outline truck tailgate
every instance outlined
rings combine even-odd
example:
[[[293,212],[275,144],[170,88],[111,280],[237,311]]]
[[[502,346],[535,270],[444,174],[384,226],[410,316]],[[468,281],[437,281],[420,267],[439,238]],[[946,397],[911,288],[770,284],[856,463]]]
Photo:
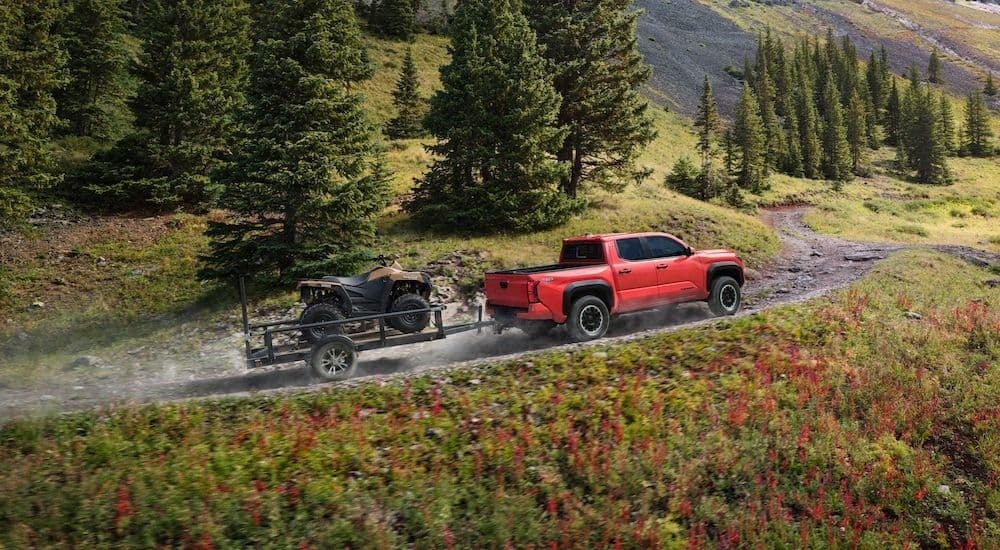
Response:
[[[531,279],[529,275],[509,272],[503,273],[486,273],[484,281],[484,291],[490,305],[520,308],[528,308],[529,302],[528,290]]]

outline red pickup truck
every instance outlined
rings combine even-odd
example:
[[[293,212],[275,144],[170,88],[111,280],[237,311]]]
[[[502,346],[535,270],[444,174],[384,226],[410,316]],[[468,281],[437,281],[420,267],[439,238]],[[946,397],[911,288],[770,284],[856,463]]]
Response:
[[[734,252],[727,250],[694,250],[677,237],[664,233],[623,233],[572,237],[564,240],[558,264],[486,273],[484,284],[487,311],[501,328],[514,326],[532,334],[541,334],[559,324],[565,324],[572,339],[581,341],[599,338],[605,334],[614,315],[684,302],[707,301],[710,309],[715,315],[733,315],[740,309],[744,274],[744,264]]]

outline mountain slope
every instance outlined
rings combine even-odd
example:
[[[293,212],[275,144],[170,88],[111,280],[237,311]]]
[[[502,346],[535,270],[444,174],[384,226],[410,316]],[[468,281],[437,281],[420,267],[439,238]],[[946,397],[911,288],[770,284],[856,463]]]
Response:
[[[735,7],[727,0],[637,0],[634,7],[644,10],[638,25],[640,48],[653,69],[648,96],[680,114],[691,115],[697,110],[698,95],[704,74],[710,77],[722,114],[731,117],[741,83],[724,70],[728,66],[741,70],[744,56],[754,56],[756,36],[768,26],[789,45],[802,36],[824,38],[829,27],[836,37],[849,36],[862,57],[884,45],[894,72],[903,76],[911,64],[924,74],[932,48],[937,47],[942,60],[941,72],[945,88],[959,96],[980,87],[987,70],[1000,75],[1000,15],[960,4],[935,0],[898,1],[894,0],[864,0],[864,6],[844,0],[825,0],[769,6],[752,2],[744,7]]]

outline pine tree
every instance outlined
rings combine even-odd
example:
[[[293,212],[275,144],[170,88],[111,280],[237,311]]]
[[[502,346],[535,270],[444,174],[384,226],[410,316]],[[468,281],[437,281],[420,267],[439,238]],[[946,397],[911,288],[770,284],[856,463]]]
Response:
[[[886,106],[886,110],[884,119],[885,143],[889,145],[900,146],[901,142],[902,124],[902,107],[901,100],[895,79],[892,78]]]
[[[47,143],[58,124],[53,93],[64,81],[65,76],[61,69],[65,61],[65,56],[51,30],[60,18],[60,2],[53,0],[34,0],[30,2],[0,2],[0,226],[13,224],[32,208],[32,194],[55,183],[58,179],[54,174],[54,162]]]
[[[266,279],[289,280],[293,278],[354,269],[364,248],[373,242],[377,219],[389,201],[391,192],[382,156],[375,145],[376,129],[367,122],[362,108],[363,98],[350,90],[350,85],[367,78],[372,72],[350,0],[321,0],[289,3],[282,0],[260,0],[255,13],[256,40],[251,59],[247,104],[240,117],[243,123],[238,149],[230,162],[215,174],[225,189],[223,200],[232,215],[227,221],[209,223],[211,250],[201,276],[220,279],[246,273],[258,273]]]
[[[838,90],[831,75],[824,93],[824,101],[826,108],[823,121],[822,138],[822,171],[825,178],[837,182],[843,182],[851,180],[851,158],[845,123]]]
[[[958,149],[955,136],[955,122],[951,104],[946,95],[942,93],[939,97],[938,111],[940,118],[939,122],[942,142],[946,155],[952,155],[956,153]]]
[[[412,138],[419,137],[425,134],[423,127],[423,119],[426,113],[425,103],[419,94],[419,82],[416,68],[412,54],[412,48],[408,47],[404,58],[400,76],[393,94],[393,102],[398,114],[387,124],[387,135],[393,139]]]
[[[801,139],[798,127],[798,120],[796,116],[787,116],[786,121],[787,130],[786,138],[788,146],[785,158],[783,160],[782,171],[785,173],[795,177],[805,177],[801,147]]]
[[[987,77],[983,91],[984,95],[992,97],[998,95],[998,88],[994,82],[993,78],[992,71],[989,71]]]
[[[619,190],[625,181],[637,179],[636,159],[645,147],[656,135],[648,111],[648,104],[638,90],[649,79],[650,71],[638,49],[636,28],[639,11],[632,10],[632,0],[590,0],[583,2],[553,2],[549,0],[524,0],[524,10],[536,33],[544,56],[553,74],[550,78],[561,98],[557,122],[558,128],[566,131],[557,159],[569,168],[559,185],[563,192],[575,199],[582,184],[594,182],[609,190]]]
[[[982,94],[975,90],[967,96],[965,111],[965,124],[963,130],[963,149],[967,154],[978,157],[987,157],[993,155],[993,148],[991,141],[993,136],[988,113]]]
[[[211,172],[218,167],[231,146],[233,115],[243,102],[242,92],[246,79],[249,19],[246,0],[151,0],[141,6],[144,12],[136,31],[144,46],[138,65],[139,86],[133,104],[136,132],[122,140],[108,153],[99,155],[91,169],[79,179],[99,181],[89,188],[107,201],[123,207],[147,205],[162,208],[211,204],[221,190],[210,179]]]
[[[753,193],[758,193],[764,189],[766,182],[766,157],[764,125],[759,112],[759,103],[752,90],[745,81],[738,101],[734,125],[734,140],[739,153],[740,159],[737,176],[737,182],[738,186]]]
[[[134,84],[128,73],[129,56],[126,14],[121,8],[121,0],[76,0],[59,26],[59,33],[68,55],[67,64],[69,80],[56,94],[57,114],[66,123],[65,132],[72,135],[93,137],[111,143],[122,135],[130,118],[127,102],[134,91]]]
[[[416,30],[416,11],[413,4],[413,0],[377,0],[370,6],[370,24],[375,32],[382,35],[402,40],[411,40]]]
[[[733,127],[727,127],[722,137],[723,157],[724,170],[725,174],[731,178],[737,174],[736,168],[738,163],[737,154],[737,149]]]
[[[888,96],[888,81],[882,80],[879,61],[874,50],[870,54],[866,69],[866,81],[873,108],[872,112],[874,121],[882,122],[884,116],[883,112]]]
[[[697,197],[704,200],[710,197],[707,189],[713,182],[712,166],[715,155],[715,143],[717,142],[721,121],[716,107],[715,98],[707,75],[705,75],[698,111],[693,125],[698,129],[698,140],[697,147],[701,155],[700,179],[704,184],[705,190]]]
[[[950,181],[950,174],[946,161],[946,154],[943,135],[941,131],[941,118],[938,107],[930,89],[924,86],[917,89],[911,99],[907,98],[908,119],[906,136],[904,140],[906,151],[906,158],[908,166],[916,171],[916,181],[923,183],[943,184]]]
[[[864,153],[867,143],[867,115],[862,101],[855,88],[850,98],[846,113],[846,136],[850,153],[852,171],[856,174],[860,173],[861,165],[864,160]]]
[[[439,158],[415,187],[412,199],[404,205],[419,223],[448,230],[483,231],[529,231],[553,226],[566,220],[579,205],[557,190],[565,168],[551,158],[563,143],[564,134],[554,126],[560,103],[526,18],[509,1],[465,0],[458,4],[451,26],[451,62],[441,68],[442,89],[433,96],[426,125],[438,142],[428,149]]]
[[[820,177],[821,173],[822,153],[822,147],[819,137],[819,123],[817,110],[813,100],[813,94],[810,88],[804,87],[795,91],[799,138],[803,173],[805,177],[814,179]]]
[[[784,136],[777,118],[775,107],[775,88],[766,63],[757,69],[758,83],[755,92],[758,99],[760,115],[764,126],[765,144],[765,154],[766,162],[764,170],[777,169],[786,153],[786,147],[784,141]]]
[[[932,51],[929,59],[927,72],[928,76],[928,81],[932,83],[939,84],[943,82],[940,75],[941,64],[936,47]]]
[[[704,196],[704,189],[700,184],[700,179],[701,175],[699,170],[689,158],[685,156],[677,160],[674,164],[671,171],[665,178],[665,184],[668,188],[684,195],[702,200],[706,200],[709,197]]]

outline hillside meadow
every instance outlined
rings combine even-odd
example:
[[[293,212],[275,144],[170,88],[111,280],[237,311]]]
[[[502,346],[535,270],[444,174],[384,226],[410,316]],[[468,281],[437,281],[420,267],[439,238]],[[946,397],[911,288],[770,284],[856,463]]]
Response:
[[[996,488],[1000,451],[1000,289],[983,286],[990,273],[948,256],[915,251],[896,254],[851,288],[809,303],[653,336],[623,344],[589,346],[567,353],[543,353],[504,363],[290,396],[266,396],[143,406],[116,406],[92,412],[7,422],[0,431],[0,546],[397,547],[807,547],[994,547],[1000,543],[1000,492]]]

